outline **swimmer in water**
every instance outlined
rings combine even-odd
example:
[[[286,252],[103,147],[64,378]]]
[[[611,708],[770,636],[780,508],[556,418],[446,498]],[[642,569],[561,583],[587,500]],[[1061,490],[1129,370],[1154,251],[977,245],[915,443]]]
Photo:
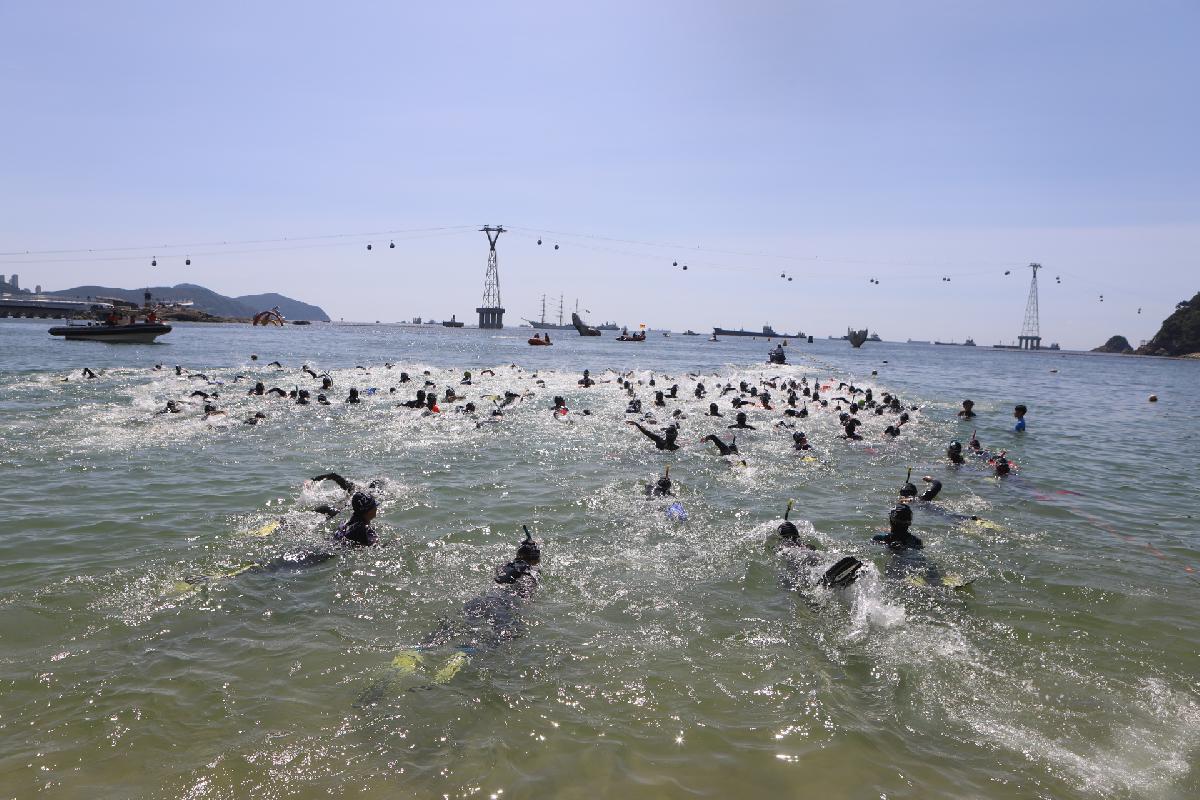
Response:
[[[258,381],[252,389],[247,392],[248,396],[263,396],[266,392],[264,382]]]
[[[962,409],[956,415],[961,419],[972,419],[977,416],[973,411],[974,402],[969,399],[962,400]]]
[[[844,430],[846,432],[840,437],[849,440],[862,440],[863,437],[857,433],[858,420],[852,418],[846,422]]]
[[[794,503],[790,500],[782,522],[776,530],[781,540],[775,552],[789,560],[798,573],[799,586],[793,588],[812,586],[811,570],[821,565],[822,559],[817,550],[812,544],[802,541],[798,527],[788,519]],[[856,558],[848,556],[841,559],[824,571],[818,582],[822,585],[831,588],[845,588],[854,582],[864,565]]]
[[[262,412],[256,412],[253,416],[246,418],[243,422],[243,424],[250,425],[257,425],[262,420],[266,419],[266,415]]]
[[[645,484],[646,495],[648,498],[666,496],[674,496],[672,480],[669,477],[669,465],[665,470],[663,477],[659,478],[654,484]]]
[[[880,533],[873,536],[872,541],[883,544],[893,551],[918,550],[923,548],[923,543],[920,538],[911,533],[910,529],[913,519],[913,510],[908,504],[899,503],[889,513],[889,531],[885,533]]]
[[[348,404],[357,404],[361,402],[358,389],[356,388],[350,388],[348,396],[344,402]]]
[[[964,463],[963,450],[961,442],[954,440],[948,445],[946,453],[948,460],[955,465],[960,465]]]
[[[223,416],[227,415],[226,411],[217,409],[213,404],[205,404],[204,409],[204,413],[202,419],[209,419],[210,417]]]
[[[1013,416],[1017,421],[1013,429],[1014,432],[1022,432],[1026,430],[1026,422],[1025,417],[1027,413],[1026,405],[1020,404],[1015,406]]]
[[[400,406],[412,409],[421,409],[425,407],[426,401],[426,393],[423,389],[417,391],[415,399],[397,404]]]
[[[351,499],[352,514],[349,520],[340,525],[334,535],[335,541],[351,546],[368,546],[375,545],[378,541],[378,536],[370,524],[377,514],[377,503],[371,495],[361,492],[355,492]]]
[[[714,402],[709,403],[709,410],[705,415],[715,417],[721,417],[723,416],[719,411],[717,404]]]
[[[82,376],[87,379],[93,379],[97,377],[96,373],[86,366],[82,371]]]
[[[181,410],[178,406],[177,401],[173,400],[168,400],[164,408],[156,413],[159,414],[176,414],[181,412]]]
[[[736,436],[727,444],[714,434],[709,434],[700,441],[705,442],[712,442],[717,446],[721,456],[735,455],[740,454],[736,442]]]
[[[730,429],[743,429],[758,430],[753,426],[747,424],[747,415],[743,412],[738,412],[735,418],[735,424],[726,427]]]
[[[633,425],[648,438],[651,439],[659,450],[668,450],[672,451],[680,449],[676,441],[678,434],[678,428],[673,425],[666,428],[662,435],[657,434],[635,421],[631,420],[627,420],[627,424]]]
[[[929,488],[925,491],[919,494],[916,486],[910,482],[906,482],[899,492],[900,498],[900,502],[908,502],[914,498],[925,502],[929,502],[935,499],[940,492],[943,486],[942,482],[928,475],[923,477],[923,482],[929,484]]]
[[[586,388],[594,385],[595,381],[590,377],[590,373],[588,369],[583,370],[582,378],[577,382],[579,386]]]
[[[807,439],[806,434],[802,431],[793,432],[794,449],[800,451],[806,451],[812,449]]]
[[[424,664],[436,651],[447,649],[451,651],[448,660],[429,676],[429,682],[423,687],[411,686],[410,691],[420,688],[430,688],[448,683],[477,655],[523,635],[525,626],[520,613],[524,603],[532,598],[540,582],[540,546],[526,529],[526,538],[520,543],[514,559],[496,568],[491,588],[463,604],[463,618],[459,621],[445,620],[415,648],[399,652],[393,660],[391,669],[363,692],[353,705],[358,708],[368,708],[385,699],[394,684],[405,677],[427,674]]]

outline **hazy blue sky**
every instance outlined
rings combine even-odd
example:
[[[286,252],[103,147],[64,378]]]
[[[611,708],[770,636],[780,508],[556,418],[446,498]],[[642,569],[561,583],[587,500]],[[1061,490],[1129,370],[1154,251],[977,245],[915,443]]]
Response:
[[[1030,261],[1041,261],[1042,334],[1067,346],[1093,347],[1113,333],[1147,339],[1177,301],[1200,291],[1200,101],[1200,3],[1195,2],[449,3],[0,2],[0,252],[158,245],[124,252],[0,256],[0,272],[55,289],[86,283],[131,286],[192,281],[231,294],[277,290],[324,306],[334,318],[396,320],[412,316],[473,318],[486,266],[485,222],[515,226],[500,242],[501,291],[510,322],[537,314],[541,293],[579,297],[594,317],[680,329],[763,324],[822,335],[866,324],[889,338],[1013,340],[1022,324]],[[170,248],[163,245],[457,227],[434,235],[358,236],[300,242]]]

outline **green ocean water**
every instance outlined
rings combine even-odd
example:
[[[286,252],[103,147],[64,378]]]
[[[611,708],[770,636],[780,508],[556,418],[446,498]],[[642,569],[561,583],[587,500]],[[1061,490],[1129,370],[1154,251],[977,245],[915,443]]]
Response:
[[[552,348],[528,348],[525,332],[330,325],[267,331],[241,326],[181,326],[155,347],[52,341],[42,323],[0,319],[0,796],[18,798],[474,797],[1189,798],[1200,795],[1200,579],[1198,362],[895,344],[789,343],[789,366],[765,365],[766,341],[652,336],[644,345],[562,336]],[[814,444],[812,461],[797,456],[777,409],[748,412],[755,429],[738,435],[743,467],[698,441],[733,422],[727,394],[720,420],[702,415],[718,384],[779,378],[871,386],[919,407],[897,440],[881,434],[893,417],[867,416],[863,442],[843,442],[832,405],[796,422]],[[511,558],[526,523],[543,543],[542,584],[514,619],[513,636],[463,651],[447,646],[424,651],[413,674],[392,665],[441,626],[461,624],[464,603],[490,589],[494,567]],[[918,587],[886,576],[887,553],[872,543],[910,466],[945,482],[940,507],[990,521],[982,527],[918,508],[914,527],[939,568],[973,581],[963,590]],[[243,566],[326,548],[333,526],[308,510],[346,495],[305,480],[328,470],[378,485],[380,548],[353,550],[308,568],[234,573]],[[790,498],[800,530],[831,560],[849,553],[868,562],[863,577],[844,593],[808,587],[775,551],[774,531]],[[601,382],[630,369],[646,411],[683,411],[681,450],[664,454],[624,422],[627,397],[612,381],[584,390],[575,383],[585,366]],[[451,410],[429,418],[399,407],[427,378],[487,408],[505,389],[529,394],[495,423]],[[948,442],[977,430],[984,445],[1013,457],[1018,474],[999,481],[978,464],[952,469],[942,456]],[[302,364],[334,377],[331,407],[245,396],[251,384],[317,389]],[[672,523],[642,489],[668,466],[689,520]],[[199,398],[175,416],[154,412],[197,391],[216,392],[228,416],[202,420]],[[1011,433],[1013,404],[1030,406],[1028,431]],[[680,398],[654,410],[653,393],[674,383]],[[963,397],[975,399],[978,420],[954,419]],[[573,410],[564,420],[549,411],[556,394]],[[442,684],[434,676],[455,658],[460,670]],[[341,403],[351,385],[365,392],[359,406]]]

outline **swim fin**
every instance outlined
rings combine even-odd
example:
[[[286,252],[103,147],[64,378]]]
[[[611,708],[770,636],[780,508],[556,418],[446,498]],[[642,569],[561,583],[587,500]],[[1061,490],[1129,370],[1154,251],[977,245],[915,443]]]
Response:
[[[854,582],[863,566],[862,562],[851,556],[846,556],[837,562],[824,573],[821,579],[821,584],[832,588],[845,588]]]
[[[437,685],[442,685],[447,683],[455,677],[458,673],[470,660],[468,654],[461,652],[457,652],[434,674],[432,682]]]
[[[281,523],[277,520],[273,520],[260,527],[250,532],[252,536],[267,536],[275,532],[279,529]]]
[[[411,650],[406,650],[398,653],[392,661],[391,666],[396,671],[401,674],[411,674],[416,672],[424,662],[424,657],[419,651]]]

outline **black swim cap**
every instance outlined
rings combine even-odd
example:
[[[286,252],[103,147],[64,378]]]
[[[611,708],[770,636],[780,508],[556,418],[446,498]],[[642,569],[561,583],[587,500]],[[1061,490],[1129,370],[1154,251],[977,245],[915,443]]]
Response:
[[[904,527],[906,528],[911,525],[913,518],[913,511],[907,504],[898,504],[889,512],[889,523],[894,526]]]
[[[786,539],[799,539],[799,531],[795,524],[788,520],[786,520],[780,524],[777,530],[780,536]]]
[[[532,537],[526,528],[526,537],[520,544],[517,551],[517,559],[527,564],[536,564],[540,559],[540,547],[536,541]]]
[[[915,485],[908,481],[901,489],[899,493],[900,497],[915,497],[918,493]]]
[[[948,448],[948,452],[961,453],[962,447],[961,442],[955,440],[950,442]]]
[[[371,495],[361,492],[356,492],[352,497],[351,503],[352,509],[355,514],[364,514],[377,508],[377,502]]]

